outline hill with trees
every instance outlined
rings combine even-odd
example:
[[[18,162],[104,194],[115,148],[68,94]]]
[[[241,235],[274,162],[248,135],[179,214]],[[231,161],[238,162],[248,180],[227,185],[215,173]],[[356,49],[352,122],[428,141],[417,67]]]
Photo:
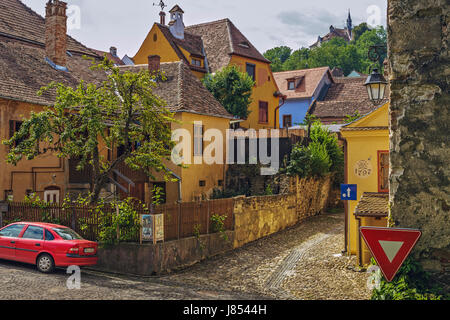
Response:
[[[334,38],[318,47],[312,48],[302,48],[295,50],[286,46],[277,47],[267,50],[263,55],[272,62],[272,71],[274,72],[313,68],[327,66],[331,68],[337,67],[342,69],[346,76],[354,70],[363,73],[368,74],[373,63],[368,57],[368,51],[370,46],[375,45],[387,45],[387,33],[383,26],[370,29],[366,23],[362,23],[354,28],[354,38],[350,43],[341,38]],[[383,62],[386,58],[387,52],[386,51],[380,56],[377,66],[381,71],[383,68]]]

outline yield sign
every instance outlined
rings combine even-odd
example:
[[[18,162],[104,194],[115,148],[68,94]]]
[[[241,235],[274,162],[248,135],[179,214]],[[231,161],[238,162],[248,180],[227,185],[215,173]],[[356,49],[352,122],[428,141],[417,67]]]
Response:
[[[421,235],[420,230],[410,229],[389,228],[371,227],[361,227],[360,231],[363,238],[384,275],[387,281],[391,282],[397,272],[417,242]]]

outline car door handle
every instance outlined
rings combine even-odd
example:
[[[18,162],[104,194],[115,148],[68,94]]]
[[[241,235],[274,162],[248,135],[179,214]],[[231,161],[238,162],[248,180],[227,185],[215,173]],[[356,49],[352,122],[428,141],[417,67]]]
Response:
[[[40,246],[40,244],[38,243],[36,243],[35,246]]]
[[[15,241],[12,241],[9,243],[14,244],[15,244]]]

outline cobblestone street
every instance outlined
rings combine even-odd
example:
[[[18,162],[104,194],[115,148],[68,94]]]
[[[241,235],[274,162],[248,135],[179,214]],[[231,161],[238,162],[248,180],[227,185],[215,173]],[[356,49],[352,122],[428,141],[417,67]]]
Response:
[[[299,225],[263,239],[254,242],[234,251],[213,258],[176,273],[159,277],[142,278],[105,274],[83,269],[81,279],[81,289],[68,290],[66,284],[69,275],[62,269],[51,275],[41,274],[32,266],[0,260],[0,299],[108,299],[131,299],[166,300],[191,299],[213,300],[316,299],[370,299],[370,293],[366,286],[368,274],[352,271],[356,259],[340,255],[344,241],[343,237],[344,219],[343,214],[325,214],[320,216],[310,218]]]

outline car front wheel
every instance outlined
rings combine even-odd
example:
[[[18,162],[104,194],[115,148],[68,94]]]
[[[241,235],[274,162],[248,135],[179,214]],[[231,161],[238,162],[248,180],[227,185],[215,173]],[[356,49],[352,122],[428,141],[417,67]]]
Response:
[[[47,254],[43,254],[39,256],[37,260],[37,267],[39,271],[45,273],[49,273],[53,272],[55,267],[53,258],[49,255]]]

